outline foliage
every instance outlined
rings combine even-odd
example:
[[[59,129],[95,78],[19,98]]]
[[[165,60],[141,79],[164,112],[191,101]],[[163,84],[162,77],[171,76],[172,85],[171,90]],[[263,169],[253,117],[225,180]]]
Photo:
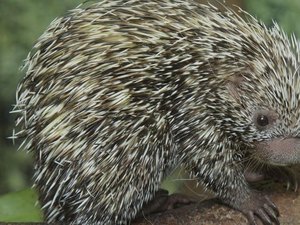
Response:
[[[258,18],[263,21],[270,26],[273,24],[273,20],[280,24],[280,25],[288,34],[295,33],[300,39],[300,26],[298,25],[300,8],[300,0],[245,0],[245,6],[247,10]]]
[[[21,0],[0,0],[0,29],[1,33],[0,38],[0,66],[1,70],[0,75],[0,96],[6,100],[4,101],[10,101],[12,96],[14,95],[16,84],[20,78],[21,73],[18,70],[34,42],[42,32],[53,19],[69,9],[74,8],[81,1],[77,0],[52,1],[42,0],[29,0],[25,1]]]
[[[32,189],[25,189],[25,190],[17,192],[4,195],[0,197],[0,221],[3,222],[41,222],[42,220],[42,214],[40,209],[38,205],[36,204],[37,200],[37,196],[34,190]]]

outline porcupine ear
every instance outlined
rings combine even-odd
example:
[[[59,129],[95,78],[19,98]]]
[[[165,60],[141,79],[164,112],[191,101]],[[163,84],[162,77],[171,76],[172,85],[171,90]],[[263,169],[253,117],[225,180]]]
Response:
[[[239,93],[239,88],[244,80],[243,76],[239,75],[235,75],[231,77],[230,78],[228,82],[227,87],[227,88],[229,92],[230,95],[238,102],[240,102],[241,98],[240,100],[241,93]]]

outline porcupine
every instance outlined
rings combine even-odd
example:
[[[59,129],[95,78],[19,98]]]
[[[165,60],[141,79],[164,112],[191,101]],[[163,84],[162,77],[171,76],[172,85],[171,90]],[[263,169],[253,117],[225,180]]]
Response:
[[[244,19],[227,8],[224,12],[210,5],[203,5],[191,0],[163,0],[145,1],[139,0],[125,1],[117,0],[94,3],[74,9],[63,17],[54,20],[35,45],[26,62],[27,71],[17,90],[17,103],[14,110],[19,113],[16,122],[18,129],[15,136],[24,140],[20,147],[33,153],[35,164],[35,185],[38,189],[46,220],[52,222],[61,221],[72,224],[125,224],[132,220],[155,195],[163,178],[178,165],[183,165],[195,179],[214,192],[223,202],[245,214],[252,224],[259,219],[265,224],[278,223],[278,209],[266,196],[250,188],[244,174],[245,167],[242,162],[249,159],[276,167],[298,163],[300,159],[300,110],[299,45],[294,35],[289,39],[276,23],[271,29],[243,11]]]

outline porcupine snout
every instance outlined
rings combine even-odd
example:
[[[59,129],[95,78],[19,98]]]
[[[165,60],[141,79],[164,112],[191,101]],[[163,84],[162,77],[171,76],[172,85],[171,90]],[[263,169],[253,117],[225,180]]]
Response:
[[[300,137],[289,137],[285,138],[276,138],[268,141],[264,141],[259,143],[256,143],[257,152],[258,156],[261,160],[267,160],[270,164],[279,165],[283,165],[281,166],[287,165],[296,164],[300,162]]]

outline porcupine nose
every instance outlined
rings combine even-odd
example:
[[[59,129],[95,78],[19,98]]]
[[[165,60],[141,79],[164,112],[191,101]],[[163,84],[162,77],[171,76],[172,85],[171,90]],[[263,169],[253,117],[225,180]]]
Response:
[[[271,163],[273,163],[281,165],[290,165],[300,163],[300,137],[289,137],[287,138],[277,138],[273,140],[269,141],[268,145],[265,150],[266,150],[266,154],[270,157],[267,157],[270,159]]]

